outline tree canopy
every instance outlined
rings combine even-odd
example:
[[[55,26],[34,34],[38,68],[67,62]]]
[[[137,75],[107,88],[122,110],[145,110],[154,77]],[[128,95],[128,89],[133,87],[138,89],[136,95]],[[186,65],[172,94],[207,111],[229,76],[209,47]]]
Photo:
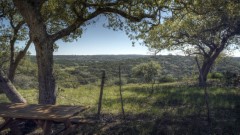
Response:
[[[204,60],[200,62],[200,74],[202,74],[204,78],[202,79],[200,83],[205,83],[206,79],[208,73],[210,68],[213,64],[216,59],[223,50],[231,50],[235,49],[239,47],[240,21],[240,16],[239,12],[240,3],[236,1],[219,1],[215,0],[211,1],[202,1],[177,1],[173,3],[170,10],[168,10],[169,15],[165,17],[161,24],[152,27],[147,36],[141,36],[145,40],[144,42],[151,48],[160,50],[165,49],[171,50],[180,49],[184,51],[188,55],[201,56]]]
[[[134,76],[143,78],[144,82],[148,83],[152,83],[155,79],[156,76],[157,78],[160,73],[161,67],[159,63],[154,61],[151,61],[147,63],[142,63],[138,65],[137,65],[134,67],[132,69]]]

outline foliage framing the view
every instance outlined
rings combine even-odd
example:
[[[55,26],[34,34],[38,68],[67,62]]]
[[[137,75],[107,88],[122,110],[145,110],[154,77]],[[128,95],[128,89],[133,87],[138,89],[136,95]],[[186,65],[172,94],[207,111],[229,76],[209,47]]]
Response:
[[[169,15],[164,18],[161,24],[152,27],[147,36],[143,35],[139,35],[138,38],[143,38],[146,45],[157,50],[169,49],[170,50],[182,50],[188,55],[200,56],[203,58],[200,64],[200,73],[203,77],[204,78],[199,77],[199,85],[205,85],[206,83],[207,75],[215,61],[224,50],[233,50],[238,48],[240,31],[240,16],[239,11],[240,3],[236,1],[219,1],[215,0],[211,1],[203,1],[200,0],[196,1],[178,1],[172,4],[172,10],[168,10]]]

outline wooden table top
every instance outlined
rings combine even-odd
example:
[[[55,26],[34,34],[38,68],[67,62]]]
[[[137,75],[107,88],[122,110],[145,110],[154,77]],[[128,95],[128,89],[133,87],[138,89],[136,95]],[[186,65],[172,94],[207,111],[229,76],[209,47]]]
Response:
[[[70,118],[78,113],[86,109],[82,106],[78,106],[62,105],[46,105],[34,104],[14,103],[0,103],[0,117],[11,118],[29,119],[48,120],[59,121],[63,121]]]

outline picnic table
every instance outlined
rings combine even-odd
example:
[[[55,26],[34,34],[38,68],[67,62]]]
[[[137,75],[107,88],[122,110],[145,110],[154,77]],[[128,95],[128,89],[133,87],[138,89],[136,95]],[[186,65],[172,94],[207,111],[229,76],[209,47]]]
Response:
[[[71,118],[86,109],[82,106],[59,105],[45,105],[35,104],[15,103],[0,103],[0,117],[3,117],[5,121],[0,125],[0,131],[1,131],[9,127],[13,121],[18,120],[33,120],[36,124],[42,128],[43,132],[44,135],[51,134],[51,129],[52,125],[54,122],[63,123],[64,125],[64,129],[57,133],[65,134],[63,135],[68,134],[72,130],[74,126],[76,126],[71,123]]]

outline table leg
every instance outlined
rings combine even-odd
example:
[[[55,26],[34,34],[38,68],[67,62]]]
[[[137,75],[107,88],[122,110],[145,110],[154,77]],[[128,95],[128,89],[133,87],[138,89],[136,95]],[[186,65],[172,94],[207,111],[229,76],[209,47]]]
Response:
[[[4,118],[4,124],[3,122],[0,126],[0,131],[1,131],[9,127],[9,124],[14,120],[11,118]]]
[[[65,132],[64,130],[63,135],[67,135],[73,132],[76,127],[74,124],[73,126],[70,120],[66,120],[64,123],[65,127]]]
[[[44,121],[42,129],[43,129],[43,135],[51,135],[52,131],[52,121],[46,121],[48,120]]]
[[[52,134],[55,135],[68,135],[72,133],[73,133],[73,132],[76,127],[75,125],[71,125],[73,124],[69,121],[71,120],[65,120],[67,121],[63,122],[64,126],[64,128]]]
[[[15,135],[23,135],[23,134],[20,128],[19,129],[19,125],[21,121],[20,121],[16,119],[14,119],[9,125],[9,127],[11,131],[12,134]]]
[[[34,120],[35,122],[38,126],[39,127],[42,129],[42,135],[50,135],[52,132],[52,121],[44,120]]]
[[[20,122],[15,119],[11,118],[4,118],[4,120],[5,120],[3,124],[0,125],[0,131],[4,130],[5,129],[10,128],[11,132],[11,134],[18,135],[22,135],[22,131],[20,130],[18,126],[19,123]]]

